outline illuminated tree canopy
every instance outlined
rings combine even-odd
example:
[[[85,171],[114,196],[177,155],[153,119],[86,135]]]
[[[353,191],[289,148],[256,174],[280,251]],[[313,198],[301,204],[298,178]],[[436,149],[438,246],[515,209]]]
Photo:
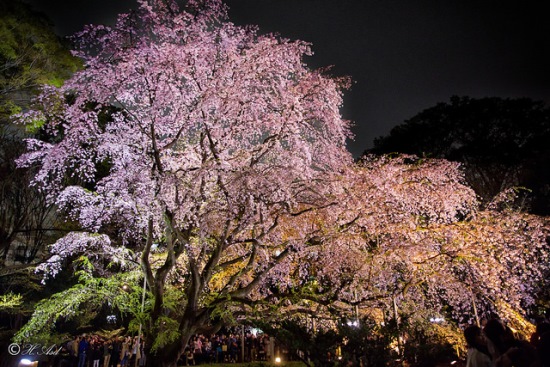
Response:
[[[53,256],[42,268],[53,276],[61,269],[64,258],[87,253],[95,262],[94,272],[101,274],[101,264],[107,259],[116,260],[124,270],[132,269],[137,260],[145,273],[154,302],[148,320],[151,335],[161,334],[167,309],[166,290],[174,282],[183,284],[178,311],[172,315],[173,336],[156,347],[169,349],[172,353],[158,353],[171,366],[183,351],[189,337],[210,322],[212,313],[240,300],[245,301],[271,272],[305,244],[307,233],[299,230],[291,236],[280,231],[279,223],[325,205],[326,180],[352,160],[345,148],[345,141],[350,135],[348,123],[340,117],[341,92],[348,84],[347,79],[335,79],[307,68],[301,58],[311,52],[307,43],[257,35],[255,29],[238,27],[227,21],[226,8],[218,1],[188,4],[188,10],[179,11],[174,3],[159,2],[152,5],[142,2],[138,13],[120,15],[115,28],[99,26],[89,27],[79,34],[80,47],[77,53],[85,62],[85,69],[78,72],[61,87],[45,87],[32,111],[22,116],[24,123],[42,123],[45,140],[28,140],[29,153],[19,159],[22,166],[39,164],[41,168],[34,181],[61,210],[82,226],[83,232],[68,234],[52,247]],[[221,271],[240,264],[215,293],[209,293],[209,284]]]
[[[348,284],[342,288],[343,299],[352,304],[364,303],[377,307],[393,298],[415,310],[426,309],[435,314],[445,315],[461,323],[473,322],[477,311],[479,318],[497,315],[510,319],[512,309],[522,315],[535,301],[534,296],[544,287],[548,274],[548,246],[549,224],[547,218],[520,213],[506,206],[513,191],[504,192],[483,211],[472,189],[466,185],[459,163],[432,159],[427,160],[409,156],[394,157],[366,158],[357,168],[346,174],[342,187],[345,193],[336,220],[343,229],[331,239],[330,253],[320,257],[322,271],[327,279],[343,280],[330,274],[346,273]],[[347,256],[338,256],[344,248]]]
[[[156,365],[174,366],[192,334],[213,330],[238,314],[277,310],[278,314],[311,311],[313,304],[328,312],[345,311],[351,306],[380,307],[380,303],[394,302],[403,308],[437,311],[464,322],[475,303],[480,313],[501,312],[504,305],[515,310],[531,305],[537,288],[546,277],[548,225],[542,219],[513,212],[495,202],[494,209],[480,210],[477,195],[465,183],[459,164],[441,160],[421,160],[413,156],[368,158],[354,165],[344,143],[351,135],[348,122],[341,118],[342,91],[349,86],[349,79],[332,77],[304,65],[303,57],[311,52],[307,43],[258,34],[254,27],[237,27],[228,21],[226,8],[218,0],[189,2],[183,10],[170,1],[142,2],[137,13],[121,14],[115,27],[89,26],[75,38],[80,43],[76,53],[86,65],[61,87],[45,87],[31,111],[20,116],[21,123],[41,125],[43,139],[28,139],[28,152],[19,159],[20,166],[39,166],[34,182],[60,210],[83,229],[68,234],[51,246],[52,257],[38,268],[48,277],[55,277],[68,261],[77,260],[79,284],[41,304],[30,323],[18,335],[19,339],[47,329],[49,320],[63,317],[52,304],[70,303],[72,312],[78,312],[79,301],[98,305],[106,299],[122,306],[138,298],[116,297],[125,281],[139,290],[140,276],[145,277],[148,292],[146,312],[132,311],[136,319],[146,324],[148,346],[156,355]]]

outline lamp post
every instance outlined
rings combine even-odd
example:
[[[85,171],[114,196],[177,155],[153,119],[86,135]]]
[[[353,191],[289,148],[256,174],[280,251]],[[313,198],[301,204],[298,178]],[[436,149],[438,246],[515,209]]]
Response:
[[[244,363],[245,361],[245,331],[244,324],[241,324],[241,362]]]
[[[147,278],[144,274],[144,279],[142,292],[141,313],[143,314],[144,310],[145,298],[147,282]],[[139,329],[138,333],[137,346],[136,355],[137,357],[138,351],[140,355],[140,358],[142,358],[141,353],[141,342],[142,326],[142,322],[140,321]],[[134,367],[137,367],[138,362],[138,358],[136,357],[135,362],[135,363]]]
[[[358,324],[359,322],[359,312],[358,308],[359,308],[357,296],[357,292],[358,291],[354,290],[354,298],[356,303],[354,309],[355,317]]]

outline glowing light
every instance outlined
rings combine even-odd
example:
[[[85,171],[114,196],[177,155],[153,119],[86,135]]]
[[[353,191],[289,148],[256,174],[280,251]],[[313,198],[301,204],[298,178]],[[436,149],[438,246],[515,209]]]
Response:
[[[280,357],[276,357],[275,359],[275,363],[281,363],[281,358]]]
[[[117,321],[117,316],[113,314],[114,315],[109,315],[106,317],[107,323],[112,324],[116,323]]]
[[[34,362],[28,359],[25,358],[21,360],[20,363],[21,366],[30,366],[34,364]]]

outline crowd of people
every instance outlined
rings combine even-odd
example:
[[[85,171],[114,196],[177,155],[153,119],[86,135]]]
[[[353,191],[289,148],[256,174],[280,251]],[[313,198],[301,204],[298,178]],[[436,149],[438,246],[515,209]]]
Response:
[[[464,336],[468,346],[466,367],[550,367],[550,323],[546,322],[539,323],[529,342],[515,337],[514,332],[500,320],[493,319],[484,323],[482,327],[475,325],[468,326],[464,331]],[[201,364],[270,361],[275,355],[283,354],[284,350],[278,350],[275,340],[267,335],[248,333],[242,338],[240,333],[231,334],[197,335],[192,337],[177,365],[193,366]],[[137,337],[116,337],[109,339],[104,339],[96,335],[81,335],[65,345],[69,355],[64,366],[69,367],[141,367],[146,365],[147,358],[144,352],[145,341]]]
[[[65,357],[59,366],[70,367],[143,367],[146,363],[146,357],[144,351],[144,340],[137,337],[123,336],[106,339],[102,338],[97,335],[88,335],[84,334],[75,338],[66,344],[66,353]]]
[[[244,346],[241,342],[242,338],[240,334],[219,335],[215,334],[208,337],[201,335],[194,336],[190,341],[180,361],[184,365],[197,365],[203,363],[219,363],[223,362],[228,363],[242,362],[265,361],[270,360],[274,353],[276,346],[273,339],[265,334],[258,335],[251,333],[247,333],[244,337]]]
[[[274,339],[264,334],[258,335],[251,333],[247,333],[244,338],[244,346],[241,342],[241,334],[215,334],[208,337],[204,335],[197,335],[193,336],[180,359],[179,364],[188,366],[209,363],[219,363],[223,362],[230,363],[256,361],[267,361],[273,356],[276,348]],[[65,344],[65,355],[59,366],[70,367],[141,367],[146,365],[147,356],[144,350],[145,341],[139,337],[122,336],[106,339],[96,335],[87,335],[83,334]]]
[[[468,326],[464,331],[464,336],[468,346],[467,363],[467,367],[550,367],[550,324],[546,322],[539,322],[536,329],[529,342],[515,337],[513,331],[500,320],[494,319],[488,321],[481,327],[474,325]]]

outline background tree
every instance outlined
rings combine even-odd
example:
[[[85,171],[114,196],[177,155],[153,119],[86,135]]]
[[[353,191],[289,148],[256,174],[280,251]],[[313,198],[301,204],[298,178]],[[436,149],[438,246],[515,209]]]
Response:
[[[136,13],[120,15],[115,27],[91,26],[78,35],[80,56],[87,66],[60,88],[45,88],[32,112],[22,118],[29,125],[43,124],[43,133],[50,141],[28,140],[30,152],[20,159],[22,166],[41,165],[34,182],[50,199],[86,230],[66,235],[51,248],[54,255],[43,267],[51,276],[61,270],[64,260],[86,255],[91,260],[83,269],[88,275],[79,285],[92,293],[99,288],[89,285],[111,279],[112,270],[104,266],[115,257],[124,271],[142,267],[151,299],[149,312],[141,317],[146,326],[148,347],[156,351],[156,365],[174,366],[192,334],[205,331],[217,320],[223,323],[234,305],[261,302],[267,275],[282,281],[291,260],[309,240],[308,228],[295,227],[290,233],[280,225],[326,204],[326,181],[351,159],[344,142],[351,133],[339,113],[342,89],[348,80],[332,78],[306,67],[301,58],[310,52],[308,44],[269,36],[258,36],[253,28],[240,28],[228,22],[226,8],[218,1],[188,2],[188,10],[180,11],[175,3],[158,1],[151,5],[144,2]],[[42,331],[34,322],[38,317],[56,319],[61,314],[36,311],[34,320],[19,333],[19,339]]]
[[[440,103],[423,111],[410,119],[392,129],[389,136],[379,138],[374,141],[374,148],[369,152],[378,154],[396,152],[446,159],[463,162],[468,182],[485,203],[490,202],[494,196],[506,189],[517,186],[523,186],[532,191],[530,195],[533,199],[529,208],[532,212],[544,215],[550,213],[550,177],[548,171],[542,168],[550,166],[550,153],[547,142],[550,138],[550,109],[543,103],[524,98],[513,99],[485,98],[478,99],[454,96],[449,103]]]
[[[45,204],[43,195],[29,186],[32,170],[17,169],[14,161],[24,150],[23,139],[32,131],[26,131],[10,123],[11,116],[28,108],[31,98],[38,93],[41,85],[59,85],[79,67],[79,61],[73,57],[55,34],[51,25],[43,15],[34,12],[25,4],[18,1],[1,1],[0,6],[0,34],[3,40],[0,49],[0,173],[1,196],[0,237],[0,263],[4,265],[16,236],[26,248],[21,251],[23,258],[18,260],[25,263],[32,260],[43,243],[45,230],[52,227],[45,221],[52,220],[50,213],[51,206]]]
[[[24,150],[23,139],[30,133],[10,123],[11,116],[27,108],[33,95],[37,94],[42,84],[59,85],[78,68],[79,62],[73,57],[54,33],[51,24],[41,15],[31,11],[27,5],[17,1],[1,1],[0,6],[0,34],[3,40],[0,49],[0,171],[1,198],[0,235],[0,263],[4,265],[16,237],[23,241],[27,248],[22,251],[24,263],[32,260],[43,243],[44,229],[52,227],[44,221],[53,219],[48,215],[51,207],[45,204],[43,196],[34,189],[28,187],[32,170],[16,169],[14,161]]]
[[[32,11],[28,5],[17,0],[13,1],[2,0],[0,4],[0,36],[2,40],[0,47],[0,115],[2,126],[7,123],[7,119],[10,115],[20,112],[29,105],[31,98],[39,89],[44,84],[60,86],[80,65],[77,59],[70,54],[67,47],[60,38],[55,35],[52,25],[44,15]]]
[[[44,195],[29,185],[33,175],[33,169],[18,169],[14,160],[25,152],[25,146],[22,140],[23,136],[9,125],[0,130],[0,174],[2,178],[0,182],[0,198],[2,202],[0,209],[0,262],[2,269],[0,277],[26,267],[35,260],[40,251],[44,251],[46,246],[51,239],[55,239],[56,231],[61,229],[58,223],[51,204],[46,203]]]
[[[77,58],[72,57],[65,45],[54,33],[51,25],[44,16],[30,10],[29,6],[19,1],[0,1],[0,100],[0,293],[3,297],[0,301],[0,349],[7,350],[5,345],[33,310],[34,303],[44,295],[39,286],[39,278],[33,275],[33,263],[40,261],[40,255],[44,255],[46,245],[60,235],[54,231],[59,228],[51,204],[45,203],[45,196],[30,185],[30,180],[35,171],[31,168],[17,168],[14,161],[25,149],[24,138],[32,135],[32,129],[26,130],[11,123],[10,117],[28,108],[31,98],[37,94],[42,84],[60,85],[80,64]]]

